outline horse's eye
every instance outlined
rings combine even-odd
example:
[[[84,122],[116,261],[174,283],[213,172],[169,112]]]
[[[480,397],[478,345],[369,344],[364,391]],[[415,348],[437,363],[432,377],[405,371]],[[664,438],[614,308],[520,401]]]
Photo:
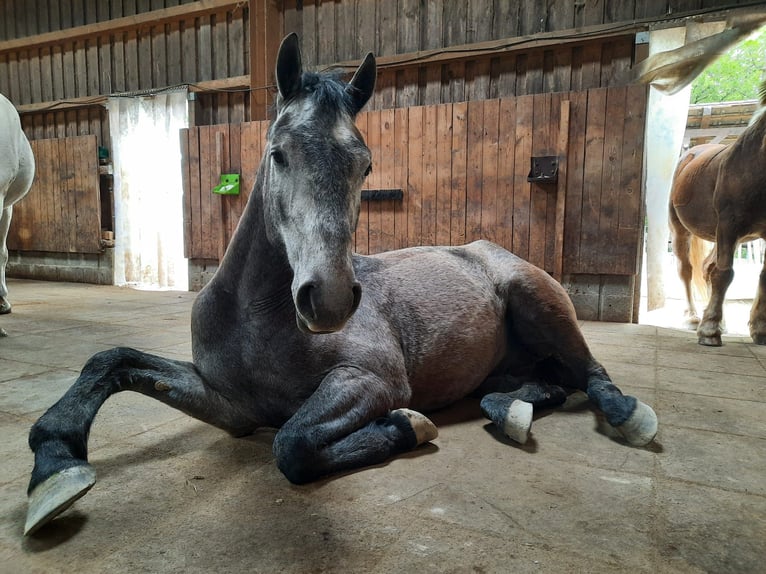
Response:
[[[278,149],[272,149],[271,152],[271,157],[274,162],[278,165],[286,165],[286,159],[282,151]]]
[[[369,164],[364,173],[364,177],[367,177],[372,171],[372,166],[373,165]]]

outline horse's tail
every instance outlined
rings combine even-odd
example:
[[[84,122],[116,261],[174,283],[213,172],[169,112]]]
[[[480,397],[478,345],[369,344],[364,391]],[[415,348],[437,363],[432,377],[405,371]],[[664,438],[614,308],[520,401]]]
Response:
[[[692,234],[689,249],[689,259],[692,269],[692,281],[691,279],[692,288],[695,298],[705,302],[708,300],[708,290],[707,283],[704,276],[704,261],[710,250],[706,241]]]

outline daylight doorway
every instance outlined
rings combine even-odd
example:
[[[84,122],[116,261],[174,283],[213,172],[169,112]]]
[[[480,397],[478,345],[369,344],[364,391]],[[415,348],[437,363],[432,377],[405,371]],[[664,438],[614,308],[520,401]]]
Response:
[[[183,252],[183,194],[179,129],[188,127],[188,116],[186,90],[148,96],[134,97],[110,97],[108,103],[114,173],[115,240],[114,285],[131,285],[143,289],[188,289],[188,264]]]

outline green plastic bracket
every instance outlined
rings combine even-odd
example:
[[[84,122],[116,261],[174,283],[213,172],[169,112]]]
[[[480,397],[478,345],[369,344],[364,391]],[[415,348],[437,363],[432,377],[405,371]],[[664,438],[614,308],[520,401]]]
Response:
[[[220,179],[220,184],[214,187],[212,191],[215,193],[225,195],[239,195],[240,185],[239,186],[240,178],[240,174],[221,174]]]

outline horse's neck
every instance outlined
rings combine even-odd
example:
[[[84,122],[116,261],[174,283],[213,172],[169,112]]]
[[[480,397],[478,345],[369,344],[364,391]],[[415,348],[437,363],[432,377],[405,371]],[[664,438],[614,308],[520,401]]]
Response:
[[[271,243],[266,232],[264,208],[262,200],[265,182],[263,163],[258,172],[255,185],[239,223],[216,274],[218,281],[223,281],[228,289],[252,300],[272,300],[290,296],[290,286],[292,279],[292,273],[284,248]]]

